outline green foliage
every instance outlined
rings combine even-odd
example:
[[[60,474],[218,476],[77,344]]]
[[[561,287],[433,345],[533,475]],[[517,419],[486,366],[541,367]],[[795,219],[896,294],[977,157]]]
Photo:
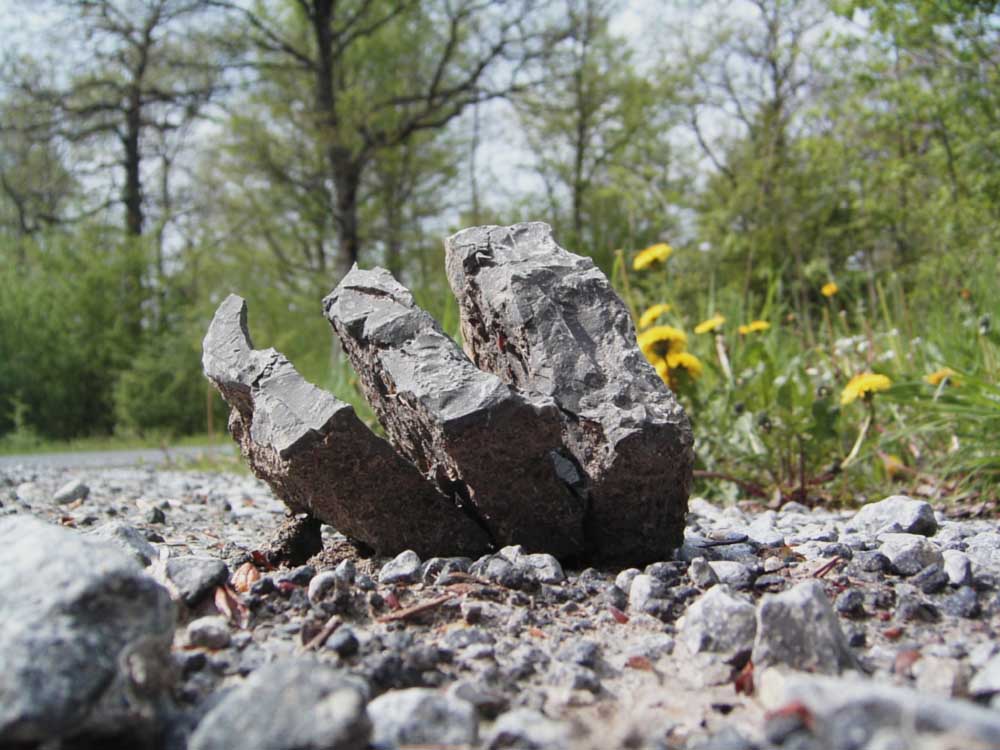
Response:
[[[120,282],[128,268],[141,264],[142,248],[135,243],[117,243],[108,233],[93,228],[72,236],[52,235],[41,241],[6,242],[0,251],[0,355],[0,433],[18,425],[57,438],[110,431],[115,426],[112,405],[115,380],[141,343],[131,336],[118,312],[128,291]]]

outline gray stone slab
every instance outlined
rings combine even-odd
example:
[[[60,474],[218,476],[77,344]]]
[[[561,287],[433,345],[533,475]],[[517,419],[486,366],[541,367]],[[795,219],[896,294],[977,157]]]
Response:
[[[256,350],[249,339],[246,302],[232,294],[219,306],[202,346],[204,372],[231,407],[229,429],[254,473],[271,486],[277,496],[294,512],[306,512],[385,555],[411,548],[423,556],[435,554],[479,554],[489,547],[488,537],[475,521],[461,511],[385,441],[372,433],[355,414],[354,408],[304,380],[285,357],[274,349]]]
[[[495,374],[511,386],[551,398],[559,405],[565,443],[587,474],[590,506],[586,524],[589,554],[596,560],[634,565],[669,558],[669,551],[681,544],[693,462],[693,436],[686,415],[639,350],[629,312],[602,272],[589,259],[567,252],[554,241],[549,225],[535,222],[506,227],[486,226],[464,230],[446,240],[446,265],[450,284],[459,302],[463,337],[468,354],[480,368]]]
[[[427,313],[416,305],[410,292],[383,269],[363,270],[354,267],[324,301],[324,310],[354,367],[368,399],[396,449],[464,507],[477,514],[497,545],[522,544],[528,551],[546,551],[563,558],[576,556],[582,551],[584,503],[564,479],[580,480],[572,459],[563,453],[560,413],[550,398],[530,398],[512,389],[495,376],[477,368]]]

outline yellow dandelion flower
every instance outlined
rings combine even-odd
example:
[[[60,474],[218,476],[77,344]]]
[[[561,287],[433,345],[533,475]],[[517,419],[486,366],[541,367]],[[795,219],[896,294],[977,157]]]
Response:
[[[881,454],[881,459],[886,475],[890,479],[894,479],[901,475],[905,472],[905,465],[899,457],[891,454]]]
[[[657,243],[644,249],[637,254],[633,261],[633,269],[637,271],[644,270],[652,265],[665,262],[674,251],[668,243]]]
[[[641,316],[638,324],[640,330],[647,328],[651,325],[662,315],[670,311],[671,305],[663,303],[654,305],[647,309]]]
[[[721,327],[725,322],[725,317],[718,314],[708,319],[703,321],[696,326],[694,330],[695,334],[701,334],[715,331]]]
[[[741,335],[746,335],[752,333],[766,331],[771,327],[769,321],[759,320],[755,320],[748,324],[739,326],[738,330]]]
[[[860,397],[869,398],[876,392],[888,390],[891,386],[892,382],[887,376],[873,373],[864,373],[855,376],[849,381],[842,392],[840,401],[841,405],[846,405],[856,400]]]
[[[949,385],[957,386],[958,382],[957,377],[958,373],[948,367],[944,367],[924,376],[924,381],[935,387],[940,385],[946,378]]]
[[[670,352],[684,351],[687,344],[687,338],[684,332],[671,326],[661,325],[647,329],[638,334],[637,340],[639,347],[649,360],[653,361],[652,357],[664,357]]]
[[[685,370],[692,379],[696,379],[700,377],[703,371],[703,363],[694,355],[685,351],[668,353],[666,360],[666,364],[669,370]]]
[[[669,371],[667,363],[664,359],[658,358],[653,364],[657,373],[663,382],[669,384]]]
[[[838,285],[834,282],[828,282],[822,286],[820,291],[822,295],[828,298],[832,297],[838,293],[839,289]]]

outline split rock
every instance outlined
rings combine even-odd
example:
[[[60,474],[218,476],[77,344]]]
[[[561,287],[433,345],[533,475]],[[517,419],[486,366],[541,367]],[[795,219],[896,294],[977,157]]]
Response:
[[[547,551],[559,557],[573,557],[583,550],[583,501],[570,486],[581,479],[572,459],[563,454],[560,413],[551,398],[531,398],[510,388],[494,375],[479,370],[441,329],[431,316],[415,304],[412,294],[383,269],[360,270],[355,266],[324,301],[324,310],[358,375],[367,398],[397,450],[486,527],[497,545],[522,544],[530,551]]]
[[[635,329],[627,308],[601,271],[589,259],[569,253],[554,242],[549,225],[536,222],[505,227],[485,226],[467,229],[446,240],[446,271],[460,307],[462,333],[468,352],[479,367],[495,374],[512,387],[553,399],[559,408],[564,442],[586,474],[590,505],[586,528],[589,555],[597,561],[636,564],[665,559],[668,551],[680,545],[692,475],[693,437],[686,415],[637,347]]]
[[[274,349],[254,350],[247,329],[246,301],[232,294],[219,307],[203,343],[204,372],[231,407],[229,429],[254,473],[268,484],[293,512],[310,514],[385,555],[411,548],[423,556],[446,553],[479,554],[490,546],[486,534],[385,441],[370,432],[350,406],[305,381],[286,358]]]
[[[160,707],[170,686],[170,645],[174,634],[175,608],[167,591],[144,573],[133,557],[113,545],[25,516],[0,519],[0,672],[0,746],[39,744],[69,738],[88,737],[100,747],[100,738],[127,737],[133,746],[144,746],[159,717]]]

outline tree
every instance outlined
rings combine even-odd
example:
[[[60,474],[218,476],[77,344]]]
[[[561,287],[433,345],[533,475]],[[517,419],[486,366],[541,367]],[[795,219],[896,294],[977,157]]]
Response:
[[[169,188],[169,174],[183,135],[216,90],[218,61],[212,47],[208,45],[208,3],[201,0],[76,0],[60,7],[67,15],[59,25],[61,59],[49,61],[45,76],[37,75],[42,65],[26,56],[14,61],[9,76],[18,102],[24,103],[22,117],[5,129],[34,144],[55,144],[72,154],[75,176],[89,185],[79,213],[91,216],[118,205],[128,251],[142,256],[135,242],[147,233],[149,216],[158,208],[155,268],[162,286],[165,262],[163,230],[174,208]],[[123,311],[135,336],[140,335],[143,317],[145,264],[139,259],[129,264],[123,283],[127,303]],[[159,175],[148,163],[158,163]]]
[[[688,124],[713,171],[699,209],[702,236],[723,260],[743,266],[745,305],[753,288],[760,291],[775,280],[784,281],[794,293],[798,314],[809,318],[807,268],[811,250],[817,247],[815,231],[831,218],[832,204],[820,210],[807,204],[801,193],[810,166],[806,154],[798,149],[799,139],[809,132],[805,109],[822,83],[815,70],[818,33],[831,17],[827,10],[813,2],[799,3],[782,0],[752,0],[736,22],[733,13],[714,22],[716,30],[700,50],[687,49],[690,71]],[[713,133],[704,126],[710,119],[716,122]]]
[[[553,50],[544,84],[516,98],[519,115],[535,159],[535,169],[545,186],[551,220],[565,245],[591,252],[607,264],[611,250],[626,241],[634,243],[655,237],[669,220],[669,207],[648,198],[670,190],[669,172],[672,155],[666,137],[672,124],[669,117],[672,98],[669,84],[658,87],[635,70],[628,41],[610,33],[609,26],[616,4],[607,0],[585,0],[569,5],[566,36]]]
[[[219,0],[214,3],[241,17],[252,47],[252,64],[260,74],[260,83],[279,98],[263,103],[266,111],[290,116],[295,130],[291,137],[302,160],[275,162],[265,145],[256,154],[261,171],[284,183],[312,184],[320,188],[313,194],[325,203],[337,244],[332,251],[335,269],[342,273],[358,260],[363,236],[359,203],[368,175],[382,153],[411,146],[430,133],[440,132],[470,105],[510,94],[519,88],[529,63],[543,55],[550,37],[543,24],[544,3],[539,0],[493,3],[482,0],[354,0],[346,3],[329,0],[296,0],[268,9]],[[299,259],[318,272],[326,268],[331,250],[314,231]],[[287,124],[269,119],[263,126],[281,129]],[[314,212],[313,204],[292,207],[292,211]],[[315,215],[312,228],[320,229],[321,216]]]

